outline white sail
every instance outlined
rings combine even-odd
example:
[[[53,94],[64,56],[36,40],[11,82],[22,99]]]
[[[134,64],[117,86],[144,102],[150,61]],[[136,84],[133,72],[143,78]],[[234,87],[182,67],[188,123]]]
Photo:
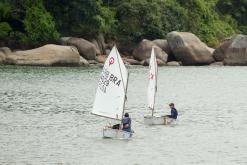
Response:
[[[92,113],[98,115],[109,118],[121,120],[122,118],[124,107],[126,95],[127,88],[128,72],[126,68],[116,47],[114,46],[111,51],[104,65],[99,82],[97,90],[93,108]]]
[[[157,89],[157,64],[156,57],[154,52],[154,48],[152,48],[150,61],[149,64],[149,80],[147,96],[148,96],[148,108],[152,110],[154,110],[155,98],[156,93]]]

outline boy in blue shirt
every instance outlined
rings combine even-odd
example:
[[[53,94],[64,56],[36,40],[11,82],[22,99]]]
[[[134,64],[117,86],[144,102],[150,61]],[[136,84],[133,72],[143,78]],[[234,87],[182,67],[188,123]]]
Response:
[[[171,115],[167,115],[167,117],[175,119],[177,119],[178,113],[175,107],[174,103],[170,103],[169,105],[171,110]]]
[[[131,132],[131,118],[130,118],[128,113],[126,113],[125,112],[124,117],[122,120],[123,127],[122,130],[124,131]]]

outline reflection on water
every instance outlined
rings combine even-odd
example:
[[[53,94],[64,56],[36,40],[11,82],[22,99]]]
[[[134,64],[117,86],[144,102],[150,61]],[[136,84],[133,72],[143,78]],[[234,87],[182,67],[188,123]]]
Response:
[[[173,164],[177,165],[206,164],[247,164],[247,118],[247,67],[159,67],[158,88],[156,103],[156,112],[160,114],[169,114],[168,103],[175,102],[179,112],[179,120],[176,126],[143,126],[143,115],[149,113],[146,109],[147,67],[129,67],[130,77],[126,109],[133,118],[133,126],[136,133],[132,139],[123,141],[107,139],[102,139],[102,128],[109,120],[91,115],[90,113],[101,69],[96,67],[92,68],[72,68],[56,67],[52,68],[40,67],[32,67],[0,66],[0,164],[132,164]]]

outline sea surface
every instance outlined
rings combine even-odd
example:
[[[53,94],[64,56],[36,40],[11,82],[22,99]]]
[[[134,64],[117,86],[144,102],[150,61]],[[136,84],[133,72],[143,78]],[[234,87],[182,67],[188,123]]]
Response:
[[[128,67],[130,75],[126,106],[126,110],[132,118],[132,124],[135,134],[131,140],[115,140],[102,138],[102,127],[110,122],[114,124],[114,120],[107,119],[92,115],[91,111],[99,78],[101,71],[101,67],[42,67],[0,66],[0,165],[7,165],[38,164],[51,165],[151,165],[238,165],[247,165],[247,67],[159,67],[158,86],[158,91],[156,99],[156,114],[166,115],[170,112],[168,104],[174,101],[179,113],[177,124],[172,126],[143,126],[143,116],[151,113],[146,108],[146,100],[148,71],[148,67]]]

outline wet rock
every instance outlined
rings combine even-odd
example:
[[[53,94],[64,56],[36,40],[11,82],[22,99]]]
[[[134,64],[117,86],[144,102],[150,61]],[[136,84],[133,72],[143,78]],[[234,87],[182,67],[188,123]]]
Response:
[[[183,65],[207,65],[212,63],[215,61],[212,55],[212,49],[208,48],[206,44],[200,41],[198,37],[191,33],[185,32],[177,32],[176,31],[168,33],[167,38],[170,47],[174,55],[177,60],[182,62]]]
[[[4,53],[2,52],[0,52],[0,64],[3,64],[4,63],[6,58]]]
[[[65,45],[75,46],[78,50],[81,56],[88,60],[94,60],[96,59],[96,55],[97,53],[100,54],[99,50],[98,50],[94,44],[84,39],[80,38],[71,37],[69,38],[63,37],[64,46]]]
[[[140,61],[146,60],[146,59],[150,58],[151,54],[152,47],[154,47],[154,49],[157,59],[159,59],[163,61],[165,64],[167,61],[168,55],[159,47],[152,42],[153,41],[146,40],[142,40],[139,44],[137,48],[135,48],[132,54],[134,58]]]
[[[223,61],[224,65],[247,65],[247,36],[245,35],[235,35],[237,36],[233,36],[233,37],[226,40],[217,47],[213,55],[217,62],[218,61]]]
[[[4,64],[7,56],[11,54],[12,53],[10,49],[7,47],[1,47],[0,50],[0,64]]]
[[[152,42],[159,47],[169,55],[172,53],[171,49],[167,41],[168,40],[162,39],[155,39],[157,40],[153,40]]]
[[[29,50],[21,51],[17,51],[10,54],[6,57],[6,61],[5,62],[6,64],[21,65],[32,65],[51,66],[55,65],[64,66],[72,66],[79,65],[80,60],[80,56],[78,50],[74,47],[69,46],[65,46],[49,44],[38,48]]]

